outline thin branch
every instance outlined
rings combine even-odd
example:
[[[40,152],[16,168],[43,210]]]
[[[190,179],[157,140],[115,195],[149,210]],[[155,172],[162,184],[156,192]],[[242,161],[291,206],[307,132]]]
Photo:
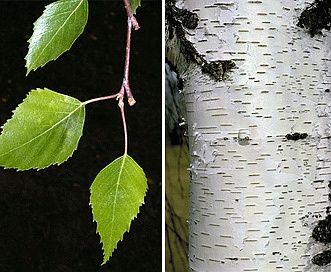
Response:
[[[130,106],[133,106],[136,102],[134,98],[133,97],[129,83],[129,69],[130,57],[131,37],[131,33],[132,23],[130,19],[128,17],[127,28],[127,36],[126,47],[125,64],[124,68],[123,85],[127,94],[128,102]]]
[[[120,108],[123,125],[124,135],[124,154],[126,154],[128,149],[128,139],[126,122],[125,115],[123,99],[126,91],[129,106],[133,106],[136,102],[132,94],[131,89],[129,83],[129,71],[130,59],[131,37],[131,33],[132,29],[137,30],[140,28],[138,23],[132,12],[130,5],[128,0],[124,0],[124,3],[127,15],[127,30],[126,45],[125,58],[124,73],[123,78],[122,85],[119,92],[113,95],[95,98],[83,102],[84,105],[95,102],[105,100],[116,98],[119,102],[118,103],[119,108]]]
[[[127,14],[127,34],[126,43],[125,60],[124,73],[122,85],[119,94],[117,98],[119,101],[118,105],[120,106],[122,120],[123,124],[124,136],[125,145],[124,143],[124,154],[127,154],[128,146],[128,142],[127,129],[125,115],[123,99],[124,95],[124,89],[126,92],[129,106],[133,106],[136,102],[132,94],[131,89],[129,83],[129,69],[130,59],[131,37],[131,33],[132,29],[137,30],[140,28],[138,23],[132,12],[130,5],[128,0],[124,0],[124,3]]]
[[[132,94],[131,89],[129,83],[129,70],[130,58],[131,38],[131,33],[132,27],[134,30],[138,30],[140,28],[138,23],[132,12],[130,5],[128,0],[124,0],[124,3],[127,14],[127,31],[126,48],[125,63],[123,81],[122,85],[123,85],[127,95],[128,102],[130,106],[133,106],[136,102]]]

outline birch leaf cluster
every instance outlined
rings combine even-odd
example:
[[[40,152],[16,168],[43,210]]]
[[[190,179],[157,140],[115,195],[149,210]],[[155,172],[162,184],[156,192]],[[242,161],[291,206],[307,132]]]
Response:
[[[82,135],[85,118],[85,106],[98,98],[82,102],[75,98],[51,90],[47,88],[38,88],[31,91],[20,105],[14,110],[13,115],[2,127],[2,132],[0,136],[0,166],[20,170],[36,169],[40,170],[54,164],[60,164],[68,160],[77,148]],[[90,187],[90,204],[92,208],[93,218],[97,223],[97,230],[103,244],[104,255],[103,264],[108,261],[119,241],[123,239],[123,234],[128,231],[132,220],[137,216],[140,207],[143,203],[147,188],[147,182],[144,172],[140,167],[125,151],[124,155],[112,162],[99,173]],[[43,66],[50,61],[56,59],[70,48],[83,31],[88,19],[88,0],[59,0],[45,7],[44,12],[34,24],[34,31],[29,41],[29,49],[26,58],[27,75],[31,71]],[[134,14],[140,4],[140,0],[130,1]]]

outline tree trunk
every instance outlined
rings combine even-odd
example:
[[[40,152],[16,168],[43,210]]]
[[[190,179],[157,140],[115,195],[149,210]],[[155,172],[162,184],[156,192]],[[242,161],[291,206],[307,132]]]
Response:
[[[300,15],[309,4],[304,0],[254,1],[185,0],[175,6],[168,4],[166,16],[166,57],[177,69],[184,83],[184,90],[190,146],[190,172],[191,176],[189,234],[189,261],[190,271],[264,271],[330,271],[331,251],[327,250],[327,244],[331,242],[329,206],[329,182],[331,178],[330,65],[330,32],[322,29],[322,33],[313,37],[297,25]]]

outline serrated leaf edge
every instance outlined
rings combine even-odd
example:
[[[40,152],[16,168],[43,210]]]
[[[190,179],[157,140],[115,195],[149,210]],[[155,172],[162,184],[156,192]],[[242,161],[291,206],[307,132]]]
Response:
[[[53,59],[51,59],[45,63],[44,64],[32,69],[29,69],[28,66],[27,62],[26,62],[25,66],[27,69],[26,77],[31,71],[35,71],[39,68],[43,67],[50,61],[54,61],[58,59],[62,54],[70,50],[72,46],[74,43],[83,32],[85,27],[86,23],[85,24],[82,28],[82,29],[76,38],[77,39],[74,39],[71,45],[58,56]],[[57,2],[55,2],[46,6],[41,16],[33,23],[34,27],[33,29],[33,33],[29,40],[27,41],[29,44],[28,48],[28,52],[24,59],[25,60],[27,61],[28,57],[30,50],[31,41],[33,37],[33,35],[35,31],[35,27],[39,19],[45,14],[46,10],[47,7],[56,3]],[[42,51],[37,58],[33,63],[35,63],[39,58],[42,54],[44,52],[45,48],[47,48],[49,44],[54,38],[58,32],[63,27],[64,23],[62,25],[56,32],[53,36],[52,38],[42,50]],[[65,22],[67,21],[82,3],[86,1],[88,4],[88,1],[86,0],[81,0],[81,2],[76,8],[70,15]],[[29,65],[32,66],[32,64]],[[56,1],[59,2],[61,1]]]
[[[104,244],[100,238],[100,240],[101,244],[102,242],[103,257],[103,261],[102,265],[104,265],[110,258],[114,252],[117,248],[119,242],[123,241],[123,239],[124,235],[130,231],[131,224],[133,221],[133,220],[137,218],[140,211],[140,209],[144,203],[144,201],[139,205],[137,214],[135,215],[131,218],[129,223],[126,229],[122,234],[120,238],[116,244],[113,250],[110,255],[106,260],[105,255],[105,249]],[[99,234],[99,235],[101,239],[101,237],[100,233],[97,226],[97,230],[96,233]],[[94,219],[93,221],[95,221],[97,223]]]

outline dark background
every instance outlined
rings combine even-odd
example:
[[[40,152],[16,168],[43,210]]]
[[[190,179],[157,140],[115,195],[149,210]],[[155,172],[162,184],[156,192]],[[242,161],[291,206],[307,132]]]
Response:
[[[40,171],[31,170],[23,172],[0,169],[0,271],[45,271],[49,272],[84,271],[161,271],[161,251],[162,247],[161,218],[161,156],[162,152],[161,139],[161,60],[161,1],[142,1],[142,6],[137,11],[137,19],[142,29],[133,32],[131,53],[130,84],[137,103],[134,107],[125,106],[129,136],[129,153],[144,170],[149,180],[149,188],[145,201],[137,218],[132,222],[130,232],[125,234],[107,265],[102,266],[102,249],[89,204],[89,187],[100,170],[112,161],[123,154],[123,134],[120,114],[116,101],[110,100],[87,105],[84,131],[77,150],[68,161],[59,166],[53,166]],[[45,87],[58,92],[72,96],[82,101],[97,97],[116,93],[120,88],[123,72],[126,31],[126,14],[122,1],[89,1],[89,19],[84,32],[69,51],[50,63],[25,77],[26,70],[24,58],[27,52],[27,41],[32,33],[33,23],[42,13],[44,7],[50,1],[0,1],[0,125],[4,124],[15,108],[26,96],[31,89]]]

